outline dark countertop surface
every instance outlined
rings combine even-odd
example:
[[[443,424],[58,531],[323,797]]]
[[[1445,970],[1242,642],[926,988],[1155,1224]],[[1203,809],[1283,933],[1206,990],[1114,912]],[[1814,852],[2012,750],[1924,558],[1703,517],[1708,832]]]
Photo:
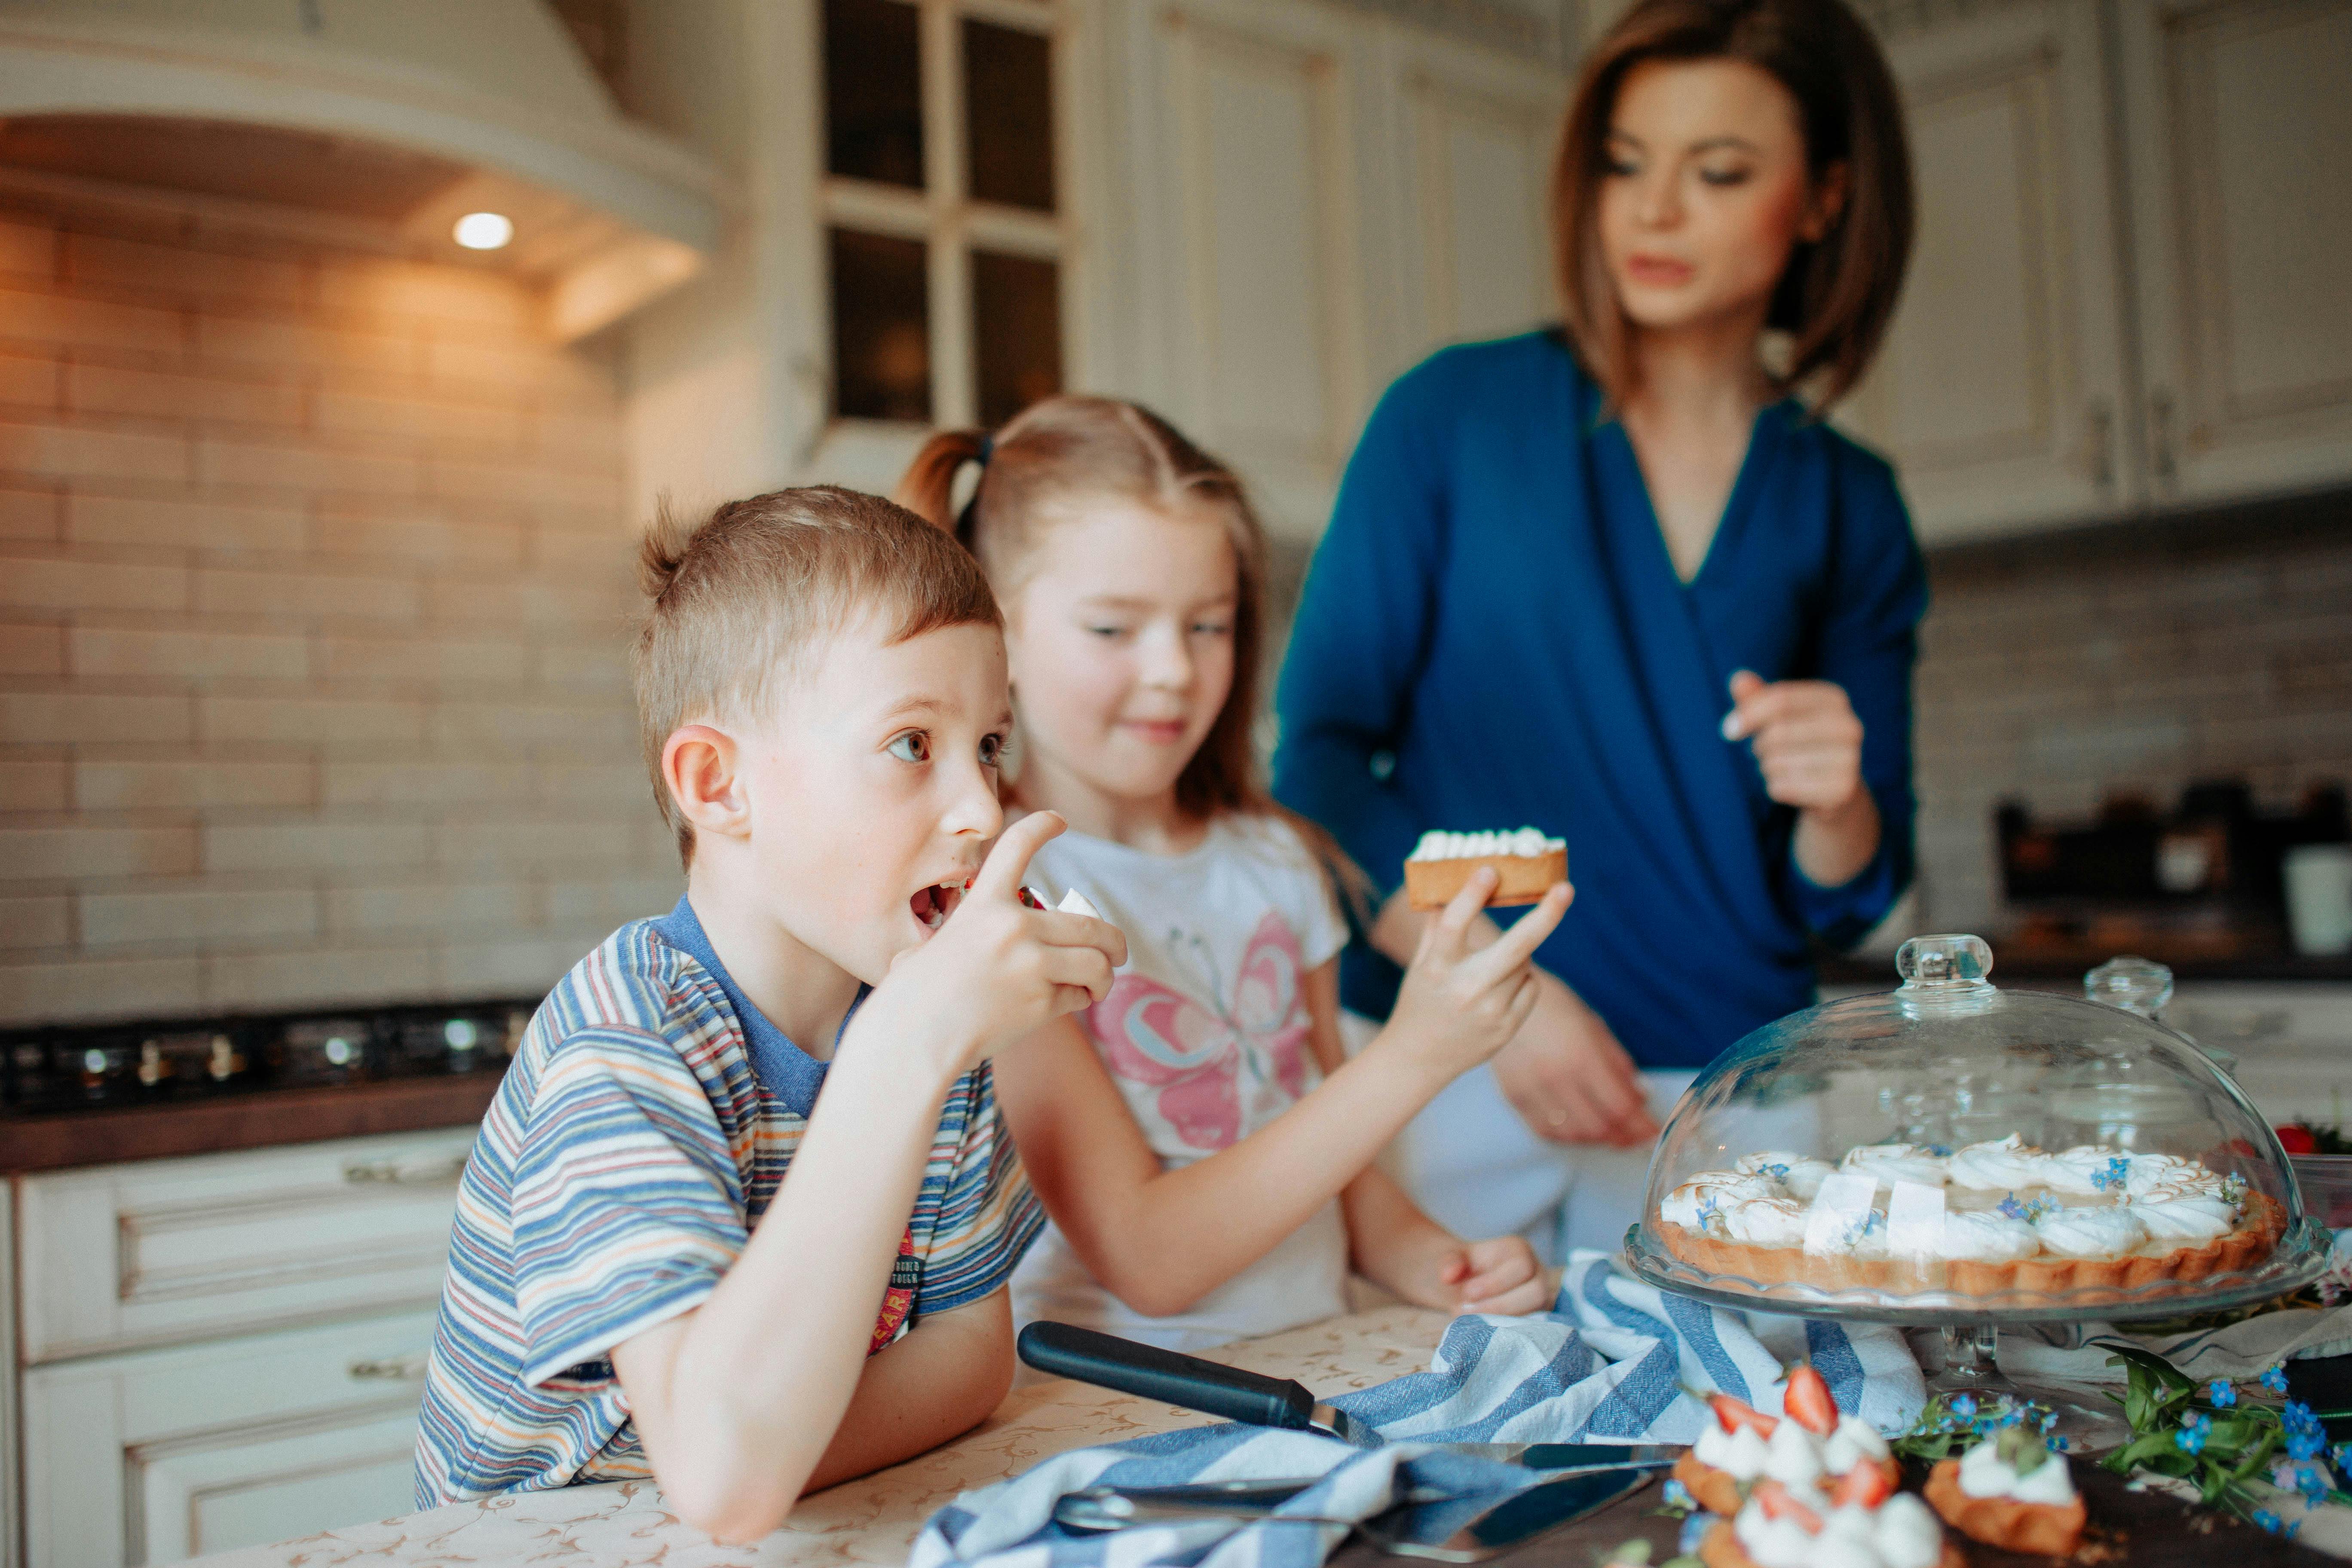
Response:
[[[0,1173],[19,1173],[164,1157],[201,1154],[476,1123],[485,1114],[500,1081],[500,1073],[483,1070],[446,1076],[397,1079],[326,1087],[263,1089],[210,1099],[110,1109],[0,1116]]]
[[[2139,954],[2170,965],[2177,984],[2214,982],[2305,983],[2352,985],[2352,956],[2315,957],[2279,954],[2227,958],[2200,958],[2183,955],[2169,960],[2158,952]],[[2116,954],[2109,951],[2086,949],[2079,952],[2021,952],[1994,944],[1993,981],[2068,981],[2078,986],[2085,972]],[[1840,954],[1821,958],[1817,968],[1822,984],[1874,985],[1889,990],[1900,983],[1892,958]]]

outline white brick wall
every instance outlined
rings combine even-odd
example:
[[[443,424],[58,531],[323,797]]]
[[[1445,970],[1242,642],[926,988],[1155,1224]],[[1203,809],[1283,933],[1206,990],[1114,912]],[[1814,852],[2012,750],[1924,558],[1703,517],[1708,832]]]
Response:
[[[624,516],[615,367],[604,350],[558,350],[536,333],[537,300],[503,275],[343,252],[141,213],[10,197],[0,207],[0,1023],[516,994],[546,985],[616,922],[667,906],[678,879],[637,766],[625,662],[633,521]]]
[[[1945,552],[1930,560],[1934,603],[1923,631],[1915,720],[1923,922],[1931,929],[1996,930],[2005,927],[1991,815],[2002,797],[2018,797],[2044,817],[2087,816],[2111,794],[2137,793],[2168,809],[2189,782],[2242,777],[2270,808],[2287,809],[2312,783],[2352,779],[2352,496],[2304,500],[2179,522],[2121,525],[2079,541],[2030,541]]]

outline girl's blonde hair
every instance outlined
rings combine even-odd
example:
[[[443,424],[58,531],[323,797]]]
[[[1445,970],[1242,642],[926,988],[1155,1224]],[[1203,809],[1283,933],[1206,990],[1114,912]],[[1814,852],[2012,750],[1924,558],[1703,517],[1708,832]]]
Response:
[[[961,429],[935,434],[917,454],[892,499],[950,532],[977,557],[1003,602],[1013,602],[1047,531],[1106,499],[1137,502],[1172,514],[1213,515],[1223,523],[1237,572],[1233,684],[1206,737],[1179,775],[1175,788],[1177,807],[1196,821],[1227,811],[1281,817],[1292,825],[1352,901],[1365,879],[1325,831],[1276,804],[1262,783],[1254,734],[1261,690],[1267,552],[1264,531],[1238,476],[1156,414],[1134,403],[1096,396],[1060,395],[1034,404],[994,434]],[[977,482],[961,511],[953,511],[953,489],[966,464],[979,465]]]

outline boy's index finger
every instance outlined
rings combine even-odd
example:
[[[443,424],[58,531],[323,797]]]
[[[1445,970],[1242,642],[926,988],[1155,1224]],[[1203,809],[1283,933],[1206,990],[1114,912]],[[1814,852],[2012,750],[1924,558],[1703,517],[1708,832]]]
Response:
[[[1084,915],[1070,911],[1049,910],[1037,911],[1032,916],[1039,937],[1050,945],[1066,947],[1087,946],[1101,950],[1115,969],[1128,962],[1128,945],[1123,930],[1098,916]]]
[[[1027,816],[1005,828],[990,851],[973,884],[971,896],[1018,902],[1022,883],[1034,855],[1045,843],[1066,829],[1066,822],[1058,813],[1042,811]]]

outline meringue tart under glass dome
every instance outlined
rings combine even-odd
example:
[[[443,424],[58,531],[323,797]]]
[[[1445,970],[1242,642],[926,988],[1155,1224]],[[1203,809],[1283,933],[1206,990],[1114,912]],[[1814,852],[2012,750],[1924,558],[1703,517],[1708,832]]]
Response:
[[[1819,1005],[1751,1033],[1703,1072],[1668,1120],[1651,1166],[1644,1214],[1626,1240],[1635,1272],[1666,1289],[1729,1306],[1929,1324],[2168,1316],[2267,1299],[2306,1284],[2325,1268],[2329,1235],[2304,1215],[2293,1172],[2272,1130],[2227,1074],[2189,1040],[2148,1018],[2086,1000],[1994,987],[1988,945],[1971,935],[1915,938],[1898,952],[1899,990]]]

